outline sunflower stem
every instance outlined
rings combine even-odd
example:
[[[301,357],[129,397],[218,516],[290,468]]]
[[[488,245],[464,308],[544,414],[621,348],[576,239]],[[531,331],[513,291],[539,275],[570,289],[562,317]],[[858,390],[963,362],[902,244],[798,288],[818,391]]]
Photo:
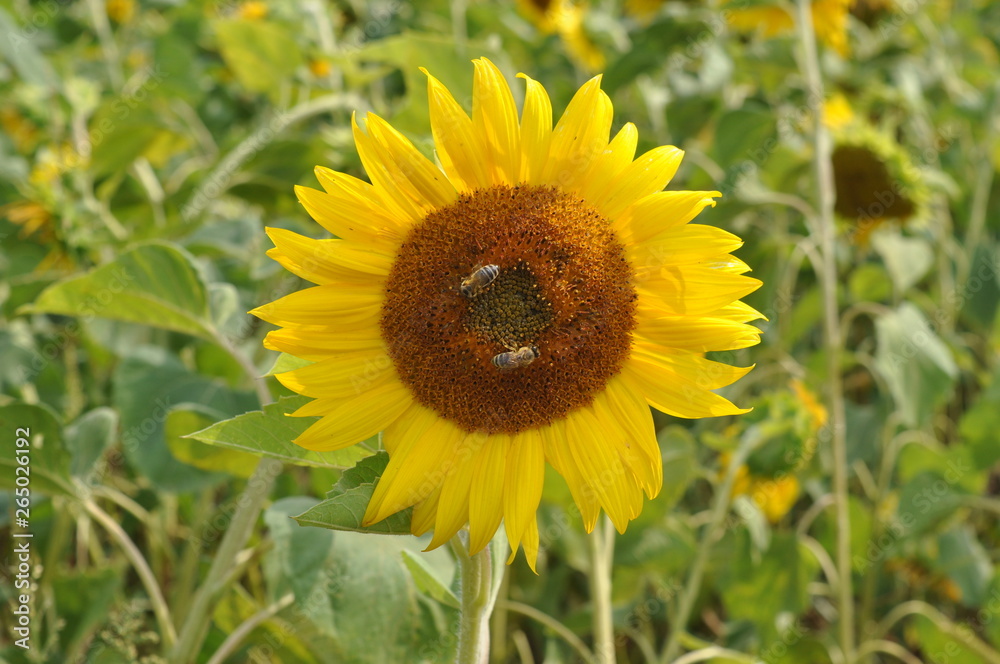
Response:
[[[611,578],[613,556],[614,530],[610,521],[605,515],[588,538],[591,558],[590,581],[592,600],[595,660],[600,664],[615,664],[616,660],[613,624],[611,594],[612,585]]]
[[[450,543],[457,560],[461,577],[461,598],[458,650],[456,664],[487,664],[489,657],[489,622],[492,606],[491,595],[492,565],[490,547],[486,547],[477,554],[470,556],[467,549],[467,543],[462,541],[461,533],[453,538]]]
[[[670,664],[674,661],[686,635],[687,624],[700,591],[700,587],[712,547],[724,533],[733,488],[739,468],[743,465],[750,453],[760,442],[760,436],[745,436],[731,457],[725,476],[716,493],[709,524],[706,527],[700,540],[696,557],[680,596],[678,610],[673,619],[669,637],[661,653],[660,664]]]
[[[842,341],[840,323],[833,210],[835,194],[832,168],[830,138],[823,128],[823,111],[824,91],[813,24],[811,0],[798,0],[798,29],[802,47],[802,68],[814,120],[814,169],[816,178],[818,223],[811,228],[818,236],[821,259],[819,269],[823,304],[827,373],[826,377],[829,399],[831,445],[833,458],[833,493],[835,501],[837,532],[835,559],[839,578],[836,589],[839,614],[839,639],[843,664],[855,664],[854,606],[851,561],[851,539],[848,494],[848,468],[846,446],[845,408],[842,389],[841,368]]]

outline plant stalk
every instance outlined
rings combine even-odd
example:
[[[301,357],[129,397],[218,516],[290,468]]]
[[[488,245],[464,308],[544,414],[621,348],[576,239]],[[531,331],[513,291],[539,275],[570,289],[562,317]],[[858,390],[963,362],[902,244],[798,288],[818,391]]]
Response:
[[[613,526],[606,516],[599,521],[597,526],[588,538],[591,559],[590,582],[591,587],[595,654],[596,661],[600,664],[615,664],[616,658],[613,623],[611,593],[612,585],[611,581],[614,533]]]
[[[833,462],[833,490],[837,528],[835,560],[838,572],[837,599],[839,614],[838,636],[844,664],[855,664],[854,602],[850,541],[851,535],[848,496],[848,466],[846,448],[845,410],[841,372],[842,340],[840,326],[834,221],[833,214],[835,195],[829,134],[823,129],[823,105],[825,97],[813,24],[810,0],[798,0],[798,28],[803,54],[802,67],[814,120],[814,171],[816,175],[818,223],[811,228],[818,236],[821,259],[818,267],[822,293],[830,427]]]
[[[489,664],[489,621],[492,605],[491,596],[492,563],[489,545],[478,553],[470,556],[460,534],[451,539],[451,546],[459,565],[461,580],[461,597],[459,638],[456,664]]]

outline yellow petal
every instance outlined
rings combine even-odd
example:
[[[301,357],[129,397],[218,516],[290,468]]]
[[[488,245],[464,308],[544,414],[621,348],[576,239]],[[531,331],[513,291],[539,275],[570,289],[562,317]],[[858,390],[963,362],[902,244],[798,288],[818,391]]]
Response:
[[[415,404],[405,414],[384,430],[383,441],[390,439],[396,442],[386,446],[394,448],[390,455],[390,461],[377,484],[363,520],[363,525],[370,525],[423,500],[442,484],[447,474],[454,455],[456,444],[463,434],[458,428],[442,420],[434,411]]]
[[[407,198],[414,208],[423,215],[433,210],[453,203],[457,197],[456,189],[441,170],[416,149],[412,143],[379,116],[369,113],[367,117],[366,128],[395,187],[395,196]]]
[[[359,271],[337,259],[343,254],[344,240],[315,240],[284,229],[268,227],[264,230],[275,245],[274,249],[268,250],[267,254],[292,273],[306,280],[320,285],[338,282],[363,280],[371,278],[371,267],[364,271]],[[378,254],[377,262],[383,262],[389,257],[384,254]]]
[[[432,540],[427,550],[437,548],[452,538],[469,520],[469,496],[473,469],[479,453],[488,436],[478,433],[470,433],[458,444],[455,456],[455,464],[451,473],[444,479]]]
[[[628,245],[627,252],[629,261],[633,267],[638,282],[642,281],[647,274],[656,274],[663,266],[680,265],[707,262],[741,247],[743,242],[739,237],[716,227],[697,224],[688,224],[660,234],[652,241]]]
[[[763,284],[756,279],[701,265],[687,265],[660,268],[654,271],[648,271],[644,280],[637,284],[640,309],[648,308],[651,315],[686,315],[691,316],[706,315],[741,298],[759,288]]]
[[[349,324],[368,327],[377,326],[381,310],[382,288],[380,284],[345,284],[317,286],[292,293],[255,309],[249,312],[257,317],[277,325],[296,324],[308,324],[328,325]]]
[[[675,174],[683,158],[683,151],[673,146],[659,146],[647,152],[630,164],[614,179],[605,196],[591,202],[607,217],[612,219],[618,216],[627,208],[645,197],[662,190]]]
[[[753,326],[722,318],[706,317],[676,316],[647,317],[639,315],[635,335],[657,344],[671,348],[695,352],[730,350],[749,347],[759,343],[761,331]]]
[[[393,381],[365,392],[353,398],[340,402],[333,410],[295,439],[297,445],[315,451],[330,451],[344,448],[362,441],[383,430],[396,420],[412,403],[412,398],[408,389],[401,382]]]
[[[540,430],[543,440],[546,459],[564,479],[577,506],[580,510],[585,529],[588,533],[592,531],[596,524],[600,511],[600,505],[596,496],[587,484],[568,446],[566,420],[557,420]]]
[[[618,531],[624,532],[632,513],[630,506],[634,501],[634,496],[628,495],[638,493],[638,488],[625,469],[620,458],[604,436],[604,428],[590,407],[578,409],[566,417],[567,446],[579,470],[586,491],[592,493],[608,514]]]
[[[683,376],[685,380],[700,388],[710,390],[728,386],[746,375],[753,367],[737,367],[710,360],[697,353],[674,351],[661,346],[637,342],[633,348],[632,356],[642,359],[676,375]]]
[[[486,151],[482,157],[490,163],[492,179],[495,184],[517,184],[520,180],[521,155],[520,148],[520,132],[514,98],[502,74],[496,66],[486,58],[472,60],[475,67],[473,101],[473,125],[480,135]]]
[[[504,524],[510,546],[515,554],[529,522],[534,522],[543,487],[545,470],[545,459],[541,434],[535,430],[529,430],[515,435],[508,454],[503,495]]]
[[[526,80],[527,85],[520,129],[522,158],[522,179],[529,184],[540,185],[544,183],[543,178],[550,151],[552,128],[552,112],[550,100],[543,86],[523,73],[519,73],[518,77]]]
[[[628,386],[625,378],[620,375],[612,379],[602,393],[595,398],[594,407],[598,420],[605,424],[607,440],[613,445],[627,468],[632,472],[643,491],[651,498],[658,494],[662,486],[662,460],[655,434],[655,430],[650,409],[640,393]]]
[[[295,190],[299,200],[316,221],[335,236],[390,253],[401,241],[412,220],[401,220],[379,205],[379,199],[372,185],[356,178],[318,165],[313,171],[325,192],[319,192],[309,188],[296,186]]]
[[[367,351],[339,354],[309,365],[274,375],[282,385],[297,393],[316,398],[336,399],[341,400],[351,398],[373,388],[399,379],[384,347]],[[299,415],[314,415],[323,413],[303,412]]]
[[[420,536],[426,533],[433,527],[439,503],[441,491],[440,485],[425,499],[415,506],[411,518],[411,533],[416,536]]]
[[[355,144],[365,170],[374,187],[374,192],[382,206],[386,207],[395,216],[416,222],[425,216],[425,209],[418,204],[412,191],[407,189],[407,182],[381,147],[373,137],[362,131],[357,123],[356,116],[352,113],[352,127]]]
[[[688,380],[686,376],[680,375],[635,352],[623,368],[623,372],[631,382],[637,386],[650,405],[663,412],[677,417],[688,418],[712,417],[745,413],[750,409],[740,409],[726,399]]]
[[[752,307],[742,302],[737,301],[710,313],[711,317],[743,323],[759,319],[768,320],[763,314]]]
[[[496,532],[503,517],[503,500],[506,463],[505,459],[510,445],[510,435],[490,435],[477,455],[472,470],[472,481],[469,500],[469,526],[470,530],[469,549],[470,554],[478,553],[487,545]]]
[[[593,162],[589,173],[584,181],[582,194],[584,198],[600,209],[599,202],[606,199],[617,178],[633,160],[638,142],[638,132],[634,124],[630,122],[625,124],[604,150]]]
[[[613,111],[610,100],[600,88],[601,77],[597,76],[586,83],[575,94],[553,131],[549,157],[543,176],[543,182],[568,191],[579,192],[592,163],[604,150],[608,143]]]
[[[527,562],[532,572],[537,573],[536,567],[539,548],[539,533],[536,518],[532,518],[529,522],[524,534],[522,544],[525,554]]]
[[[485,149],[468,116],[455,100],[445,86],[423,68],[419,69],[428,77],[428,88],[429,108],[432,133],[442,167],[454,185],[461,191],[488,187],[493,183],[486,164],[482,157]]]
[[[265,348],[290,354],[306,360],[319,361],[341,353],[376,351],[384,346],[377,326],[359,328],[353,325],[302,325],[286,327],[270,331],[262,342]]]
[[[637,201],[617,217],[612,217],[613,228],[628,243],[642,243],[655,238],[660,234],[688,223],[707,206],[716,206],[714,198],[722,195],[718,192],[696,191],[666,191],[654,193]]]

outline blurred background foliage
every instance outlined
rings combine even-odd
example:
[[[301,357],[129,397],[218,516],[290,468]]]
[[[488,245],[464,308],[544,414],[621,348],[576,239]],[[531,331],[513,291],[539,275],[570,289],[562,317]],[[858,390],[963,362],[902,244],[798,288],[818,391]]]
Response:
[[[656,414],[666,474],[664,491],[614,544],[614,615],[618,661],[658,662],[668,637],[716,662],[837,663],[835,543],[821,298],[814,266],[818,248],[806,225],[814,200],[809,127],[821,103],[834,146],[844,392],[850,475],[851,554],[861,661],[973,664],[1000,662],[1000,518],[997,237],[1000,214],[1000,4],[986,0],[817,0],[812,4],[827,92],[819,99],[800,75],[792,8],[774,1],[500,0],[282,0],[230,2],[155,0],[3,0],[0,4],[0,423],[0,488],[13,488],[13,429],[29,425],[45,446],[33,453],[31,524],[37,557],[31,652],[15,647],[6,628],[0,636],[0,659],[10,662],[163,662],[222,536],[261,452],[288,463],[211,619],[197,662],[447,662],[455,642],[454,562],[446,550],[422,555],[420,541],[299,527],[290,518],[360,481],[343,470],[376,451],[378,442],[325,456],[259,440],[254,427],[295,407],[294,397],[193,439],[182,437],[260,407],[252,382],[276,361],[259,343],[267,327],[243,312],[303,286],[266,257],[265,224],[320,234],[291,194],[294,183],[314,186],[314,164],[363,176],[350,134],[350,113],[374,110],[432,155],[422,65],[471,106],[471,57],[488,56],[510,77],[523,70],[547,86],[557,113],[583,81],[599,70],[620,124],[637,124],[641,150],[673,143],[688,153],[671,189],[720,189],[724,197],[703,218],[746,239],[740,254],[766,285],[747,300],[767,315],[762,345],[715,358],[756,369],[726,395],[756,410],[741,419],[682,421]],[[587,542],[565,485],[552,475],[540,513],[543,550],[537,577],[519,559],[508,569],[492,624],[494,662],[582,662],[591,640]],[[13,495],[0,492],[0,599],[10,601]],[[137,570],[129,544],[146,559],[163,602]]]

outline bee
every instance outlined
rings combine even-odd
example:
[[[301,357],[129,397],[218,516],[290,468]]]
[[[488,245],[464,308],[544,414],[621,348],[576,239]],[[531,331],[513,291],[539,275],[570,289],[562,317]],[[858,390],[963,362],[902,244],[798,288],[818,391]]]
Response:
[[[506,352],[500,353],[494,356],[491,361],[494,366],[501,370],[509,370],[526,367],[534,361],[540,354],[537,346],[531,345]]]
[[[499,267],[493,263],[485,266],[480,265],[475,268],[470,276],[462,280],[459,289],[462,295],[470,299],[480,294],[480,292],[495,280],[499,273]]]

